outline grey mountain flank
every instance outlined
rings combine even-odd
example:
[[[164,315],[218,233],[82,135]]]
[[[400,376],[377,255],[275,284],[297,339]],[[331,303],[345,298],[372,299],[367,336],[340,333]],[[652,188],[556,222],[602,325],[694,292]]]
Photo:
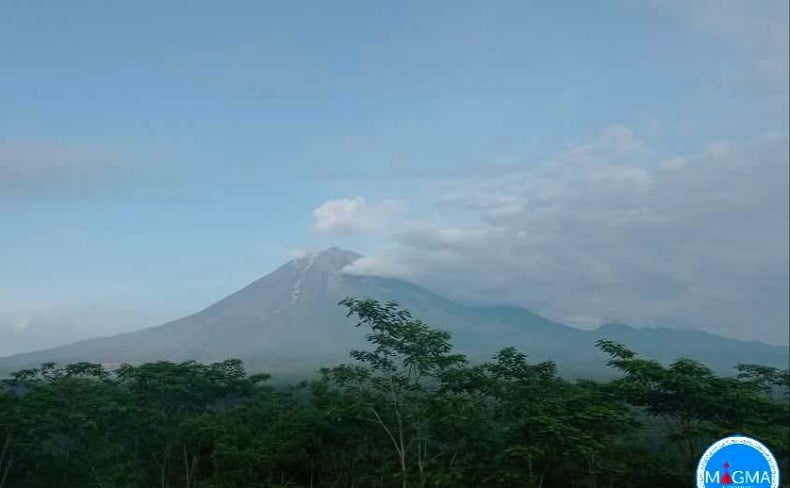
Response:
[[[398,279],[346,274],[343,269],[361,256],[353,252],[332,248],[320,253],[290,261],[269,274],[197,313],[162,325],[114,336],[87,340],[55,348],[0,358],[0,370],[6,371],[53,361],[62,364],[81,361],[100,362],[111,366],[161,360],[211,362],[233,357],[245,360],[251,370],[263,370],[277,375],[306,374],[320,367],[348,361],[348,351],[364,345],[364,331],[355,327],[337,302],[348,296],[397,302],[426,323],[451,331],[456,348],[474,360],[486,359],[502,347],[513,346],[526,353],[534,361],[553,359],[565,375],[589,376],[608,375],[604,357],[595,347],[595,340],[603,338],[621,342],[644,356],[666,362],[682,357],[697,359],[724,374],[733,373],[732,367],[739,363],[755,363],[784,368],[788,367],[788,348],[755,342],[738,341],[698,331],[684,331],[661,328],[640,328],[611,323],[594,330],[582,330],[552,321],[522,308],[510,306],[467,306],[451,301],[414,284]]]

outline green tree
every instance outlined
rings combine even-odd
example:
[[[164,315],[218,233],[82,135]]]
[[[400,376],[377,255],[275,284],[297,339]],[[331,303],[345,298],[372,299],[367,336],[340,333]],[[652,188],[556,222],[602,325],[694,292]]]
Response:
[[[0,385],[0,488],[4,488],[10,471],[14,461],[14,452],[12,442],[14,439],[14,418],[16,414],[17,406],[17,397],[10,392],[2,385]]]
[[[737,433],[753,436],[767,442],[777,453],[786,469],[788,450],[788,427],[790,419],[790,407],[786,399],[777,399],[774,388],[787,385],[787,372],[751,365],[740,365],[740,375],[736,377],[722,377],[715,375],[708,367],[684,357],[665,367],[656,361],[643,359],[624,346],[610,341],[598,341],[598,347],[610,356],[609,364],[623,372],[625,376],[613,382],[611,387],[631,404],[664,421],[668,438],[680,448],[681,469],[691,472],[705,446],[718,438]]]
[[[368,351],[354,350],[349,355],[362,365],[356,367],[344,365],[323,371],[319,389],[329,386],[343,390],[352,402],[352,409],[358,417],[379,427],[388,440],[397,463],[400,485],[405,488],[413,478],[419,486],[424,486],[427,479],[426,471],[432,444],[430,428],[432,416],[428,399],[432,392],[439,391],[441,374],[446,370],[463,364],[467,361],[461,354],[453,354],[449,332],[432,329],[392,302],[383,304],[371,299],[362,300],[347,298],[339,303],[347,307],[349,316],[357,316],[356,326],[368,328],[367,340],[374,348]]]
[[[200,463],[202,446],[190,444],[185,425],[193,417],[208,411],[224,411],[237,405],[243,398],[253,395],[267,375],[256,375],[248,377],[241,361],[236,359],[230,359],[222,362],[205,365],[190,361],[181,363],[161,362],[149,363],[138,366],[124,365],[116,371],[119,387],[129,400],[129,407],[124,411],[130,421],[127,434],[132,444],[130,448],[138,461],[142,458],[152,460],[156,468],[156,482],[150,475],[145,477],[147,483],[155,483],[162,488],[168,488],[171,479],[177,479],[188,488],[192,488]]]

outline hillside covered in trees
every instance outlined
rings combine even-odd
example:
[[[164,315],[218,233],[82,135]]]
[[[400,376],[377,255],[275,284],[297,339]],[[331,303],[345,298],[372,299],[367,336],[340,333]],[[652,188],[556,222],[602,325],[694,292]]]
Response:
[[[558,487],[691,487],[696,461],[711,441],[736,432],[759,439],[772,449],[781,464],[783,486],[787,486],[790,445],[789,436],[788,371],[754,365],[740,365],[738,377],[722,377],[692,359],[681,359],[667,366],[643,358],[623,345],[608,341],[597,342],[619,379],[607,383],[561,379],[553,362],[531,362],[523,352],[507,347],[483,364],[474,364],[453,350],[450,334],[430,327],[393,303],[346,298],[342,303],[368,335],[368,348],[350,352],[351,362],[321,370],[314,379],[286,387],[269,385],[265,374],[247,375],[242,361],[231,359],[213,364],[154,362],[108,370],[96,363],[48,364],[15,372],[0,385],[0,488],[261,488]]]

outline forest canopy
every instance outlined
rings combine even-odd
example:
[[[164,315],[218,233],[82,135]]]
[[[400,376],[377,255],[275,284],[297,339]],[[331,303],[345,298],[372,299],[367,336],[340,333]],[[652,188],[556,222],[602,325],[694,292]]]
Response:
[[[267,374],[248,374],[240,360],[230,359],[213,364],[157,362],[107,369],[100,364],[80,363],[61,366],[51,363],[15,372],[0,383],[0,488],[282,488],[537,487],[690,487],[698,456],[716,439],[738,432],[758,439],[770,447],[780,462],[783,484],[787,486],[790,446],[790,376],[787,371],[758,365],[739,365],[737,375],[723,378],[689,357],[667,365],[643,358],[623,344],[599,340],[598,347],[620,375],[610,383],[561,378],[553,362],[532,363],[524,352],[512,347],[501,350],[487,362],[475,365],[453,350],[450,333],[428,326],[394,303],[349,298],[340,302],[367,333],[368,348],[350,352],[349,363],[321,369],[314,378],[289,386],[272,386]]]

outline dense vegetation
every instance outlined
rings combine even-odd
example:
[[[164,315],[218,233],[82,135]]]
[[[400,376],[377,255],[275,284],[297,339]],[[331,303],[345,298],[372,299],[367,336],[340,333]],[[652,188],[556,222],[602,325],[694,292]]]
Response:
[[[552,362],[532,364],[515,348],[502,350],[489,363],[472,365],[452,350],[449,333],[430,328],[393,304],[347,298],[342,302],[369,332],[370,350],[351,352],[352,364],[323,369],[316,379],[284,389],[267,386],[267,375],[247,375],[240,360],[211,364],[156,362],[109,371],[96,364],[82,363],[59,367],[49,364],[15,373],[0,386],[0,488],[111,488],[456,487],[690,487],[697,458],[711,440],[736,432],[762,439],[780,459],[784,484],[788,478],[789,372],[752,365],[740,365],[738,377],[719,377],[700,364],[685,358],[667,367],[641,358],[621,345],[601,340],[599,346],[622,376],[610,383],[560,379]]]

